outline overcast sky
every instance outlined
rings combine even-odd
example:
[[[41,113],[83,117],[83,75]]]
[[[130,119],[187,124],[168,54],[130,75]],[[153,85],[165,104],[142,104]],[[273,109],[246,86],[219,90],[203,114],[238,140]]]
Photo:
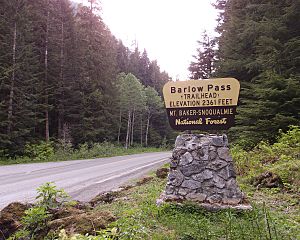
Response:
[[[189,64],[192,60],[192,56],[195,52],[197,47],[196,41],[200,39],[204,29],[213,34],[216,23],[217,13],[211,4],[215,0],[101,0],[102,6],[102,16],[105,22],[116,37],[122,40],[125,45],[130,48],[133,47],[133,42],[136,40],[141,53],[145,47],[151,60],[157,59],[161,69],[167,71],[173,79],[177,78],[183,80],[188,78],[188,69]],[[79,3],[87,0],[75,0]]]

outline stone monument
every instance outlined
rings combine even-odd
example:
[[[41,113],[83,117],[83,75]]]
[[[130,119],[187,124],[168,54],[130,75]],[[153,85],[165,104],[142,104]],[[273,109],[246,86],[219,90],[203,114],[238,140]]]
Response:
[[[170,171],[168,177],[168,181],[165,190],[157,201],[157,204],[173,201],[177,202],[190,201],[196,202],[200,205],[210,210],[217,209],[232,208],[248,210],[252,207],[246,203],[244,195],[239,188],[236,181],[236,176],[232,158],[229,151],[227,135],[215,135],[211,134],[207,135],[199,134],[182,134],[177,137],[170,164]]]

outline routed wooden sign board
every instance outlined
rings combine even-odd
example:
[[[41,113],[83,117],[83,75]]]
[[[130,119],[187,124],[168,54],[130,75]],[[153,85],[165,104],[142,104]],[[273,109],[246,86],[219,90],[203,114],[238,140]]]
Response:
[[[199,80],[194,80],[169,82],[164,85],[163,91],[169,122],[172,128],[176,130],[224,130],[234,126],[234,119],[236,112],[236,108],[238,100],[240,85],[236,79],[232,78],[217,78],[219,79]]]

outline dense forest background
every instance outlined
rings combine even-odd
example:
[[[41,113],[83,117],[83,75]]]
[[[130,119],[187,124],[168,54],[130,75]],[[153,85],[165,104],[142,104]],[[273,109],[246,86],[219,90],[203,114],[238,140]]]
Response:
[[[101,18],[100,5],[94,0],[89,0],[89,6],[78,5],[69,0],[0,0],[0,154],[8,155],[22,154],[27,143],[37,143],[41,141],[52,141],[70,143],[75,147],[83,143],[110,141],[122,143],[126,142],[126,147],[135,144],[159,146],[167,141],[172,133],[167,123],[161,95],[163,86],[170,78],[167,73],[161,71],[157,61],[152,61],[148,58],[146,50],[141,53],[136,45],[131,50],[114,37]]]
[[[127,148],[134,145],[153,146],[172,144],[176,135],[169,127],[164,109],[162,98],[162,87],[166,82],[171,80],[167,73],[161,71],[157,61],[152,61],[148,58],[146,50],[140,51],[136,45],[132,50],[126,46],[112,34],[101,18],[100,6],[96,0],[89,0],[89,6],[78,5],[69,0],[0,0],[0,155],[10,156],[23,154],[26,144],[44,141],[51,141],[70,144],[76,148],[79,144],[108,141],[123,144]],[[211,37],[205,31],[199,42],[199,47],[189,68],[192,79],[204,79],[212,77],[235,77],[241,82],[241,89],[236,126],[229,130],[230,141],[237,141],[245,147],[251,147],[262,140],[274,141],[279,130],[287,130],[289,125],[299,125],[300,101],[299,71],[300,67],[300,2],[296,0],[216,0],[214,6],[219,12],[217,31],[219,37]]]
[[[219,11],[218,25],[216,29],[219,37],[213,38],[205,32],[198,42],[199,47],[189,68],[191,79],[203,79],[211,77],[233,77],[239,80],[241,84],[241,89],[236,119],[236,126],[229,130],[229,135],[232,140],[237,140],[245,147],[252,147],[261,140],[273,142],[278,135],[279,129],[286,131],[290,125],[299,125],[300,121],[300,20],[300,0],[217,0],[214,5]]]

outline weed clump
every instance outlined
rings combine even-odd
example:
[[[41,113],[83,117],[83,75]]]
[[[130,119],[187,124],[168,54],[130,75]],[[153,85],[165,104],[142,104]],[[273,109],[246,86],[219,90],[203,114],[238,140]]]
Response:
[[[232,155],[235,162],[236,171],[239,176],[244,179],[247,183],[251,183],[255,186],[271,188],[269,187],[278,187],[290,192],[299,193],[300,191],[300,128],[297,126],[291,126],[289,130],[286,133],[280,132],[277,142],[273,144],[270,144],[266,142],[262,142],[256,146],[253,150],[247,151],[243,150],[239,145],[234,146],[231,150]]]

